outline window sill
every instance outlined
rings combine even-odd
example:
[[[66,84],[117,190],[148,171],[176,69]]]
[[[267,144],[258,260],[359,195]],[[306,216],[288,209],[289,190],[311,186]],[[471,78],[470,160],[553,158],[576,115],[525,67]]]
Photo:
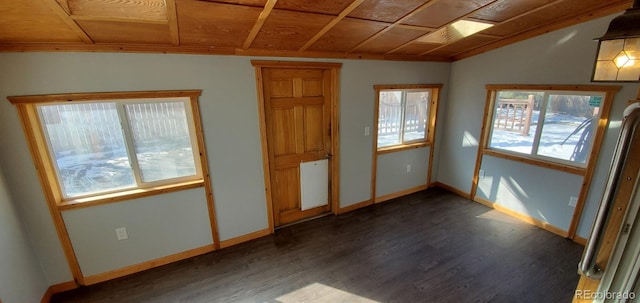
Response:
[[[60,211],[72,209],[92,206],[128,200],[167,193],[201,187],[205,186],[203,180],[193,180],[195,181],[190,181],[141,189],[135,189],[119,192],[83,198],[73,199],[66,199],[57,204]]]
[[[412,149],[420,148],[430,146],[432,145],[431,142],[418,142],[416,143],[404,144],[385,147],[379,148],[377,150],[377,154],[383,154],[402,151]]]
[[[484,149],[482,152],[483,155],[491,156],[495,157],[528,164],[537,166],[561,171],[577,175],[584,176],[586,175],[586,168],[579,167],[575,166],[537,159],[525,156],[517,155],[512,154],[494,150],[490,149]]]

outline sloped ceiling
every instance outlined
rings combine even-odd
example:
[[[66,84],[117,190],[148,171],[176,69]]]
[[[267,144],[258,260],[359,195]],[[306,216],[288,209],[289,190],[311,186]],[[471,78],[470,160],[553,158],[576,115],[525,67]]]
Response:
[[[395,60],[450,61],[464,58],[553,30],[624,10],[631,6],[632,1],[608,0],[18,0],[0,0],[0,51],[95,51],[118,52],[152,52],[343,58],[361,58]],[[469,29],[479,23],[484,29],[474,33]]]

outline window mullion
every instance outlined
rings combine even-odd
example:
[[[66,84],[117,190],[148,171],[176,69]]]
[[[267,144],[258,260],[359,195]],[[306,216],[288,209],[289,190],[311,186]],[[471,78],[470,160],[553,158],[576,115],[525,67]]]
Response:
[[[532,152],[531,155],[537,155],[540,141],[542,133],[542,129],[544,125],[545,117],[548,103],[549,103],[547,99],[549,96],[547,92],[545,91],[543,95],[542,102],[539,114],[538,122],[537,123],[535,135],[532,148]]]
[[[424,126],[424,141],[431,141],[429,137],[430,132],[432,131],[431,128],[432,128],[431,123],[431,100],[433,93],[433,89],[427,90],[428,92],[428,97],[426,101],[426,110],[424,113],[425,117]],[[421,120],[419,122],[422,124]]]
[[[140,187],[143,183],[135,150],[135,147],[131,130],[131,127],[129,122],[128,115],[125,109],[125,104],[121,103],[117,103],[117,110],[125,142],[128,157],[131,167],[133,171],[134,178],[138,187]]]
[[[401,96],[401,113],[399,130],[400,134],[400,140],[401,144],[405,144],[404,136],[405,128],[406,105],[407,92],[408,91],[404,90],[403,89]]]

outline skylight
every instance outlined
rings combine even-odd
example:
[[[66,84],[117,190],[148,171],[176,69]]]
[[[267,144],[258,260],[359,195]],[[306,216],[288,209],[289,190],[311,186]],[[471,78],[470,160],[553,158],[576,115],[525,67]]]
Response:
[[[467,20],[459,20],[455,22],[428,34],[418,39],[418,42],[428,43],[443,44],[450,43],[469,36],[493,26],[493,24]]]

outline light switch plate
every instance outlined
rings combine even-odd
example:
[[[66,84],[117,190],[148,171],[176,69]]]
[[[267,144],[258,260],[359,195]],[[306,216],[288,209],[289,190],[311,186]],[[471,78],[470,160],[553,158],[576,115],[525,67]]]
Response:
[[[578,198],[574,196],[570,196],[569,204],[567,204],[571,207],[576,207],[578,199]]]
[[[119,240],[123,240],[128,239],[128,236],[127,231],[125,227],[115,228],[117,239]]]

